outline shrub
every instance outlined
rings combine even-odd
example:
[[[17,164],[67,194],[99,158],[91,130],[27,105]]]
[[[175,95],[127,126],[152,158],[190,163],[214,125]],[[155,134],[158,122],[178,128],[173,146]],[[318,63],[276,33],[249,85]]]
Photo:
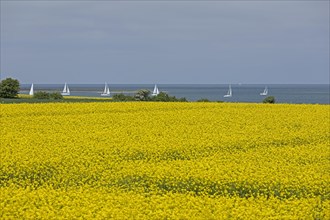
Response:
[[[266,97],[263,101],[263,103],[275,103],[275,97],[273,96],[270,96]]]
[[[37,91],[39,92],[35,92],[33,96],[33,98],[38,99],[50,99],[50,94],[46,92],[42,91]]]
[[[149,90],[143,89],[141,90],[140,90],[133,96],[135,97],[125,95],[121,93],[122,94],[118,94],[114,95],[113,94],[112,101],[147,101],[166,102],[187,102],[187,99],[183,97],[184,98],[179,98],[179,99],[174,96],[169,96],[167,93],[161,92],[156,96],[150,96],[151,92]]]
[[[121,93],[120,94],[116,94],[112,96],[112,101],[120,101],[118,102],[125,101],[133,101],[135,100],[134,97],[125,95]]]
[[[2,80],[0,84],[0,97],[5,98],[13,98],[17,97],[20,87],[19,81],[17,79],[7,78],[3,80]]]
[[[53,99],[58,100],[63,99],[63,98],[62,94],[58,92],[55,92],[50,94],[50,98]]]
[[[135,100],[140,101],[148,101],[150,100],[150,96],[149,98],[151,92],[150,91],[146,89],[141,89],[143,90],[140,90],[136,93],[134,97],[135,97]]]
[[[174,96],[170,96],[166,93],[165,92],[161,92],[156,96],[155,96],[150,99],[151,101],[162,102],[187,102],[187,99],[185,97],[181,98],[179,98],[179,99]]]
[[[206,98],[202,98],[196,101],[197,102],[209,102],[211,101]]]
[[[188,102],[188,100],[184,97],[180,98],[179,97],[178,102]]]
[[[58,100],[63,99],[63,96],[58,92],[50,93],[43,91],[39,91],[34,93],[33,98],[38,99],[51,99]]]
[[[156,96],[153,96],[152,99],[152,101],[155,101],[168,102],[172,99],[171,98],[167,93],[161,92]]]

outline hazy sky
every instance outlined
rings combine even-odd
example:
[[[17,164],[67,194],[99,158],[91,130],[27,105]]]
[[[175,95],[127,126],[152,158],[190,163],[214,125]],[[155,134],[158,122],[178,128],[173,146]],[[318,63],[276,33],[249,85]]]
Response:
[[[329,1],[229,1],[159,1],[153,2],[145,1],[6,1],[1,0],[1,78],[12,77],[19,79],[23,83],[102,83],[106,81],[111,84],[118,83],[212,83],[218,84],[237,83],[329,83]]]

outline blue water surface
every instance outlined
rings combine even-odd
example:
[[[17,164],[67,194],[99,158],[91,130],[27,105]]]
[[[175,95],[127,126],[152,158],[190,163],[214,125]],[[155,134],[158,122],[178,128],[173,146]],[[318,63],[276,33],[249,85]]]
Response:
[[[268,85],[246,84],[232,84],[232,97],[227,98],[223,97],[227,92],[229,85],[219,84],[158,84],[159,91],[167,92],[170,96],[175,96],[179,98],[184,97],[191,101],[195,101],[199,99],[204,98],[214,101],[237,102],[245,102],[260,103],[266,97],[259,94],[263,91],[266,85],[269,91],[268,96],[274,96],[277,103],[310,103],[329,104],[329,92],[330,94],[329,84],[278,84]],[[104,84],[69,84],[72,96],[100,97],[100,95],[104,88]],[[112,94],[123,93],[129,95],[134,95],[134,93],[140,89],[147,89],[151,91],[153,90],[154,86],[153,84],[109,84],[110,90]],[[48,91],[52,92],[56,91],[61,92],[64,85],[56,84],[34,84],[34,91]],[[24,94],[28,94],[31,85],[27,84],[22,84],[20,93]]]

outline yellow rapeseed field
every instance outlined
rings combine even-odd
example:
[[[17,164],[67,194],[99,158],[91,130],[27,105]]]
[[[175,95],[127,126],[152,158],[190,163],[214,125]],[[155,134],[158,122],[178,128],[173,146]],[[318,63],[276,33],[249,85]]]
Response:
[[[0,104],[1,129],[0,212],[0,219],[186,219],[330,219],[330,110],[329,105],[316,105],[209,103],[163,103],[134,102],[130,103],[75,103],[31,104]]]

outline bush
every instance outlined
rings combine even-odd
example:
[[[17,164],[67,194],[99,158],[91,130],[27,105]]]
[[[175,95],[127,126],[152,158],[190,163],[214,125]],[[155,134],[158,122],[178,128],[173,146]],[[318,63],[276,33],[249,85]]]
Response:
[[[39,91],[34,93],[33,98],[38,99],[50,99],[59,100],[63,99],[63,96],[58,92],[50,93],[43,91]]]
[[[197,102],[209,102],[211,101],[205,98],[202,98],[196,101]]]
[[[171,98],[167,93],[161,92],[156,96],[153,96],[152,99],[152,101],[155,101],[168,102],[172,99]]]
[[[3,80],[2,80],[0,84],[0,97],[5,98],[13,98],[17,97],[18,93],[20,89],[20,85],[18,80],[17,79],[7,78]]]
[[[180,98],[179,97],[178,102],[188,102],[188,100],[184,97]]]
[[[187,99],[185,97],[181,98],[179,98],[179,99],[174,96],[169,96],[167,93],[161,92],[156,96],[155,96],[150,99],[151,101],[162,102],[187,102]]]
[[[55,92],[50,94],[50,98],[53,99],[58,100],[63,99],[63,98],[62,94],[58,92]]]
[[[33,98],[38,99],[50,99],[50,94],[46,92],[42,91],[37,91],[39,92],[35,92],[33,96]]]
[[[275,97],[273,96],[270,96],[266,97],[263,101],[263,103],[275,103]]]
[[[140,101],[149,101],[150,99],[150,94],[151,92],[149,90],[143,89],[141,90],[140,90],[136,93],[134,97],[135,97],[135,100]]]
[[[113,101],[146,101],[165,102],[187,102],[187,99],[185,98],[179,98],[179,99],[174,96],[169,96],[167,93],[161,92],[156,96],[150,96],[151,92],[149,90],[143,89],[141,90],[140,90],[133,96],[135,97],[125,95],[123,94],[119,94],[113,95],[112,100]]]
[[[134,97],[125,95],[121,93],[120,94],[116,94],[112,96],[112,101],[120,101],[118,102],[127,101],[133,101],[135,100]]]

